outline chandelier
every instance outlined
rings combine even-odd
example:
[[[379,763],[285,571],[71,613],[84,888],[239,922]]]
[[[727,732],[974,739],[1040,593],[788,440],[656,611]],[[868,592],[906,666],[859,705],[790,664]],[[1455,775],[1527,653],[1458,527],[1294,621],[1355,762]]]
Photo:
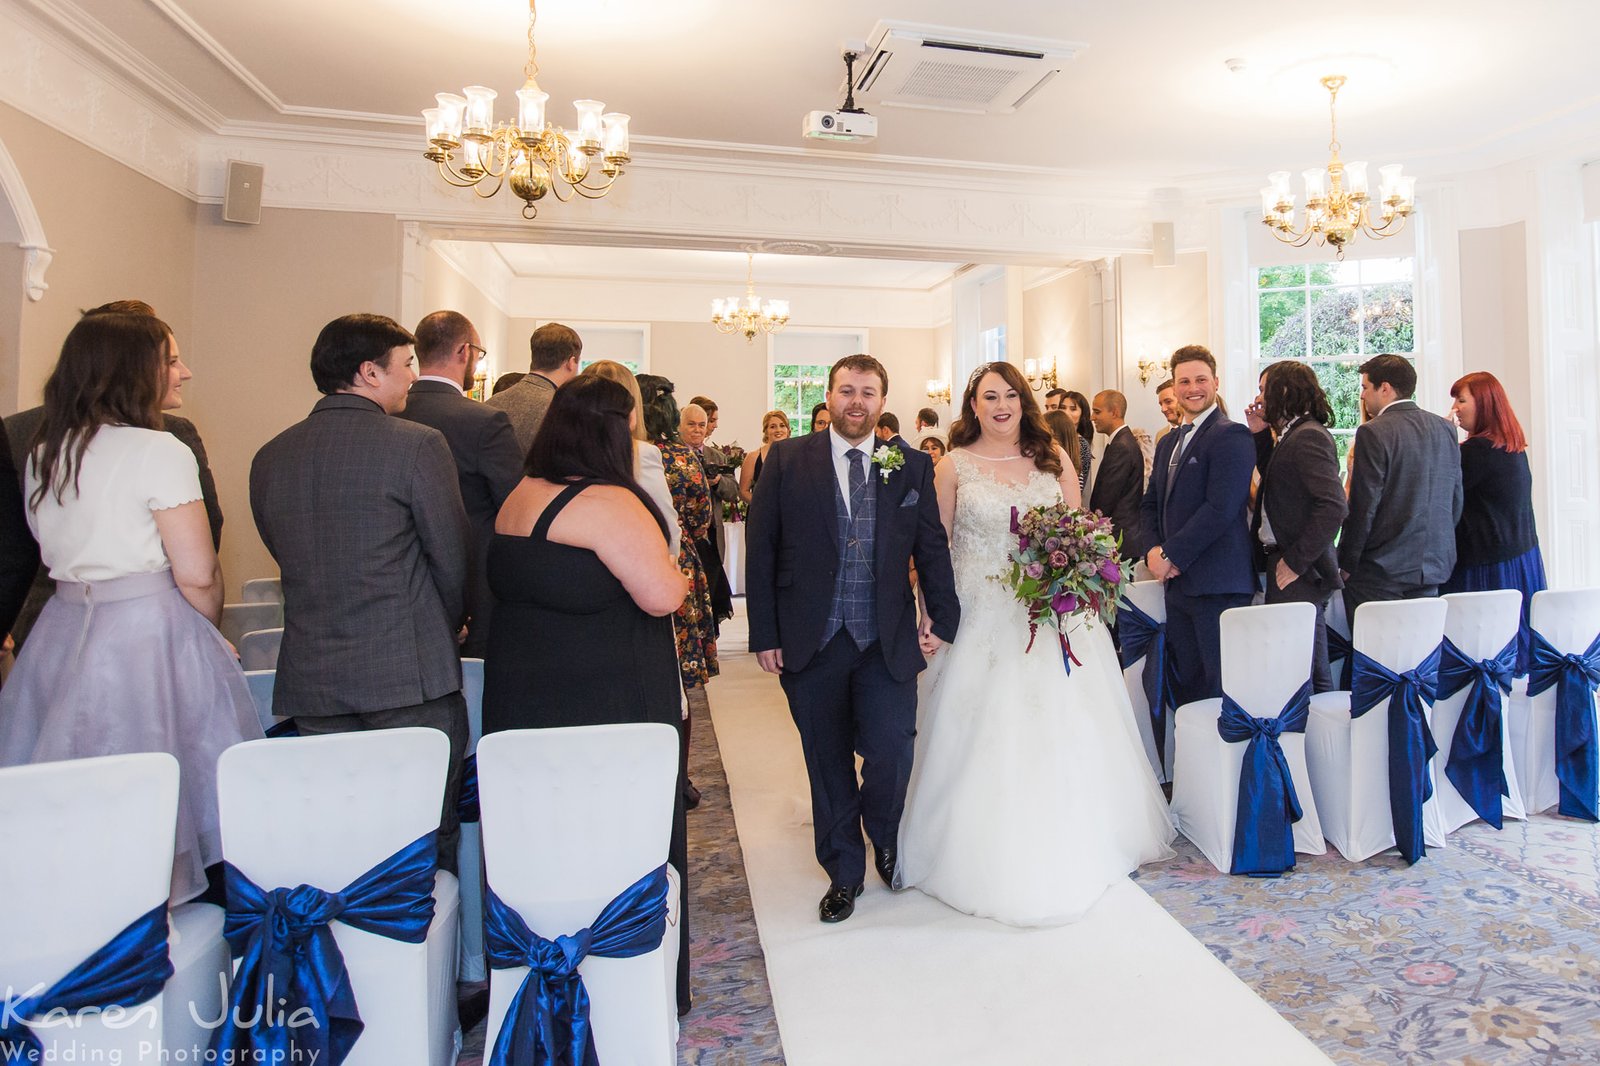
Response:
[[[536,1],[529,0],[525,86],[517,91],[518,113],[516,125],[495,124],[492,111],[497,92],[484,86],[467,86],[462,94],[436,93],[437,107],[422,110],[428,135],[425,158],[438,164],[440,176],[452,186],[470,188],[481,198],[493,197],[508,180],[513,193],[524,201],[522,215],[529,220],[537,216],[536,202],[550,192],[563,203],[578,195],[592,200],[605,196],[629,160],[628,114],[604,113],[604,104],[594,100],[575,100],[579,126],[571,132],[545,122],[545,107],[549,96],[538,87],[535,37]]]
[[[722,334],[742,333],[749,343],[759,333],[775,334],[783,329],[789,318],[789,308],[787,300],[770,300],[763,303],[755,292],[753,280],[753,254],[748,253],[747,286],[743,304],[736,298],[713,299],[711,321]]]
[[[1379,167],[1380,187],[1377,204],[1382,222],[1374,223],[1366,162],[1345,163],[1340,159],[1335,107],[1337,95],[1347,78],[1336,74],[1320,79],[1330,96],[1331,157],[1325,169],[1315,168],[1304,171],[1305,211],[1303,222],[1295,223],[1295,196],[1290,192],[1288,171],[1279,171],[1268,175],[1269,187],[1262,189],[1262,220],[1282,242],[1301,248],[1315,238],[1319,244],[1333,244],[1337,259],[1343,259],[1345,247],[1359,232],[1379,240],[1399,233],[1414,208],[1414,177],[1402,176],[1399,163]]]

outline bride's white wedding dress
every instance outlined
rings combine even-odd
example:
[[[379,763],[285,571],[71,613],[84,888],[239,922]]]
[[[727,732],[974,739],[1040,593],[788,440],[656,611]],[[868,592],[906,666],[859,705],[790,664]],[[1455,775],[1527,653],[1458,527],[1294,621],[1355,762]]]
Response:
[[[990,463],[958,449],[948,453],[958,477],[951,552],[962,613],[956,640],[936,654],[918,684],[918,734],[908,797],[899,835],[898,886],[917,888],[961,911],[1019,926],[1055,925],[1076,920],[1115,882],[1143,863],[1170,857],[1174,831],[1164,799],[1146,760],[1113,644],[1105,625],[1078,619],[1069,633],[1073,652],[1081,664],[1066,674],[1056,632],[1041,628],[1030,652],[1025,611],[998,577],[1007,569],[1011,509],[1061,502],[1058,483],[1026,460]],[[1026,465],[1029,477],[1017,484],[999,480],[988,467],[1018,477]]]

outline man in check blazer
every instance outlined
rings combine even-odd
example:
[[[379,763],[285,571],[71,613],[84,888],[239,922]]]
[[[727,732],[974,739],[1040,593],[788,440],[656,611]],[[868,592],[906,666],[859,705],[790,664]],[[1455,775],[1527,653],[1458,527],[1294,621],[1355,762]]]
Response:
[[[411,334],[385,316],[358,314],[337,319],[322,329],[312,350],[311,371],[322,397],[307,418],[270,440],[256,455],[250,473],[251,506],[262,541],[281,567],[286,619],[274,689],[274,713],[295,718],[301,734],[324,734],[412,726],[438,728],[450,738],[451,754],[438,843],[440,866],[454,871],[458,830],[456,808],[468,731],[456,637],[464,619],[469,535],[454,462],[444,436],[432,428],[390,416],[404,409],[413,380]]]
[[[1464,506],[1457,429],[1445,419],[1419,408],[1413,400],[1417,377],[1411,361],[1399,355],[1379,355],[1361,365],[1361,399],[1370,419],[1358,429],[1351,450],[1349,512],[1343,526],[1338,552],[1348,617],[1353,626],[1358,605],[1367,601],[1431,597],[1452,572],[1456,557],[1455,527]]]
[[[1255,585],[1247,512],[1255,449],[1247,427],[1233,422],[1219,409],[1215,359],[1204,346],[1192,345],[1177,349],[1170,362],[1176,396],[1187,418],[1157,444],[1150,482],[1140,508],[1145,562],[1154,577],[1165,582],[1168,648],[1176,678],[1175,687],[1179,703],[1220,696],[1220,615],[1227,609],[1250,604]]]
[[[468,634],[459,651],[463,657],[484,658],[487,649],[493,603],[484,568],[498,510],[523,476],[523,457],[506,412],[468,398],[464,392],[484,351],[474,325],[461,313],[445,310],[425,316],[415,330],[419,378],[412,386],[401,417],[439,430],[444,436],[455,462],[460,490],[473,536],[467,591]]]
[[[939,514],[930,457],[901,445],[881,445],[874,433],[889,385],[882,365],[868,355],[851,355],[834,364],[829,377],[830,429],[772,445],[754,493],[747,532],[747,605],[751,648],[763,669],[780,677],[800,738],[810,781],[816,854],[831,882],[818,907],[822,922],[848,919],[864,886],[863,827],[875,846],[875,869],[892,886],[899,826],[911,769],[916,725],[916,680],[928,654],[955,636],[960,613],[946,536]],[[927,612],[919,624],[908,572],[914,559]],[[895,459],[887,466],[873,461],[880,446]],[[858,785],[854,755],[859,751],[864,761]]]
[[[556,389],[577,374],[583,341],[575,331],[563,324],[551,322],[538,327],[530,337],[530,372],[514,385],[494,394],[485,402],[490,406],[505,411],[510,419],[519,449],[525,458]]]
[[[1104,390],[1093,397],[1091,414],[1096,430],[1106,438],[1106,444],[1096,467],[1089,506],[1111,520],[1114,532],[1121,539],[1121,556],[1127,560],[1138,560],[1141,522],[1140,510],[1145,488],[1145,465],[1142,449],[1125,421],[1127,403],[1123,394],[1114,390]]]

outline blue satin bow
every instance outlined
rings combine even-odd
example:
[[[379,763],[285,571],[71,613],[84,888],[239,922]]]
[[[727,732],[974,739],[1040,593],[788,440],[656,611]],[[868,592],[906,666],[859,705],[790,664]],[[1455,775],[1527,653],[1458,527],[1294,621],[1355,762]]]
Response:
[[[1312,686],[1309,679],[1291,696],[1276,718],[1254,718],[1224,692],[1217,732],[1228,744],[1249,740],[1241,766],[1230,874],[1275,878],[1296,865],[1292,825],[1304,816],[1279,739],[1284,732],[1303,733],[1307,724]]]
[[[607,904],[590,927],[551,942],[530,931],[520,915],[489,889],[486,901],[486,947],[490,966],[495,969],[531,968],[511,1000],[488,1062],[489,1066],[599,1066],[589,1018],[590,1000],[578,968],[584,957],[632,958],[660,947],[666,928],[668,880],[665,863],[630,886]]]
[[[1596,736],[1596,693],[1600,688],[1600,635],[1596,636],[1583,654],[1562,654],[1537,631],[1532,632],[1532,658],[1527,691],[1531,697],[1557,685],[1557,705],[1555,721],[1556,774],[1560,787],[1559,814],[1594,822],[1600,819],[1600,749]]]
[[[1353,652],[1354,665],[1351,704],[1351,719],[1360,718],[1385,698],[1390,700],[1387,719],[1390,806],[1397,848],[1408,863],[1414,863],[1426,853],[1423,825],[1423,805],[1434,792],[1426,769],[1438,749],[1426,721],[1424,703],[1431,705],[1436,697],[1441,650],[1437,647],[1415,668],[1399,675],[1358,650]]]
[[[233,954],[240,962],[230,994],[229,1023],[219,1028],[212,1047],[219,1060],[342,1063],[363,1029],[346,966],[328,923],[336,919],[352,927],[407,943],[422,943],[427,937],[436,904],[433,896],[437,863],[437,831],[431,831],[361,875],[341,892],[329,892],[304,884],[294,888],[261,889],[230,863],[225,863],[228,903],[225,934]]]
[[[457,806],[458,822],[463,823],[478,823],[481,816],[478,789],[478,777],[475,753],[464,760]]]
[[[1354,648],[1351,640],[1329,624],[1326,628],[1326,636],[1330,660],[1339,659],[1343,661],[1336,687],[1342,691],[1350,691],[1352,687]]]
[[[1129,600],[1118,611],[1119,661],[1124,671],[1141,658],[1144,662],[1141,679],[1146,698],[1158,759],[1164,770],[1166,765],[1166,713],[1175,703],[1166,645],[1166,627]]]
[[[1502,721],[1503,698],[1510,693],[1517,660],[1518,640],[1516,636],[1492,659],[1473,660],[1447,637],[1442,642],[1438,686],[1438,699],[1450,698],[1466,686],[1471,685],[1455,729],[1445,770],[1446,776],[1479,817],[1498,830],[1503,826],[1502,796],[1508,792],[1504,774]]]
[[[38,993],[14,998],[0,997],[0,1062],[32,1063],[45,1061],[42,1044],[23,1019],[63,1012],[69,1015],[89,1008],[130,1007],[145,1002],[160,993],[173,972],[168,950],[168,910],[165,901],[135,920],[49,988]]]

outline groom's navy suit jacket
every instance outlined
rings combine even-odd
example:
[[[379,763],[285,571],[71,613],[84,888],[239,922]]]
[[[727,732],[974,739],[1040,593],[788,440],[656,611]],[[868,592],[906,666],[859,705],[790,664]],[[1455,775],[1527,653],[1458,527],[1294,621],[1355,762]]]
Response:
[[[746,589],[751,651],[782,649],[785,672],[802,671],[821,648],[840,562],[835,470],[828,431],[774,443],[765,460],[749,513],[747,531]],[[905,464],[884,479],[874,464],[867,473],[877,501],[874,558],[877,628],[887,669],[897,681],[909,680],[927,665],[917,642],[917,617],[908,566],[914,558],[934,633],[947,643],[955,638],[960,613],[947,542],[935,494],[931,459],[921,451],[900,447]]]
[[[1158,444],[1152,465],[1150,482],[1141,505],[1142,554],[1159,545],[1181,573],[1172,583],[1173,589],[1189,596],[1252,593],[1256,587],[1247,513],[1249,491],[1256,458],[1254,441],[1248,429],[1217,410],[1190,434],[1194,437],[1183,453],[1168,494],[1169,467],[1173,450],[1179,444],[1179,432],[1167,433]]]

